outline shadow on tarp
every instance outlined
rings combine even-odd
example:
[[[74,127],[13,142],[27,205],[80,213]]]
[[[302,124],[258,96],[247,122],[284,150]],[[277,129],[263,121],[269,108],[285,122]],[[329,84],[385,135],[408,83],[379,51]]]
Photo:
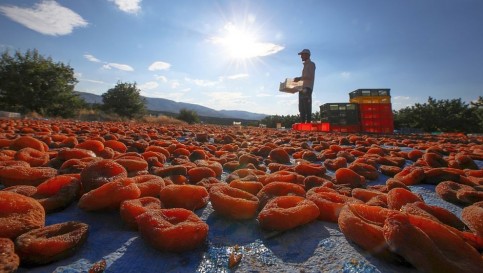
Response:
[[[278,258],[285,262],[294,263],[303,263],[313,256],[315,250],[318,246],[319,242],[324,239],[330,237],[330,233],[324,226],[323,222],[316,220],[308,224],[283,232],[263,232],[262,239],[263,244]]]
[[[137,237],[124,251],[121,256],[112,262],[106,272],[121,272],[125,273],[130,272],[195,272],[197,269],[203,258],[204,253],[207,251],[206,246],[200,247],[194,250],[181,253],[175,253],[163,252],[155,249],[151,246],[143,239],[141,237]]]
[[[222,245],[226,246],[243,245],[254,242],[256,239],[260,238],[261,233],[256,219],[240,220],[238,221],[224,218],[215,212],[213,212],[207,217],[206,222],[209,226],[208,240],[215,245]]]

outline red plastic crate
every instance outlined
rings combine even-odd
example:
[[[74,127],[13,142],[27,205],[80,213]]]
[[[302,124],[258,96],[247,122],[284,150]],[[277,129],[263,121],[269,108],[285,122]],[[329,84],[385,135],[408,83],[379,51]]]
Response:
[[[359,108],[360,112],[379,112],[392,113],[392,104],[390,103],[361,103],[360,105],[359,103]]]
[[[353,125],[335,125],[331,124],[330,129],[331,132],[338,132],[351,133],[355,133],[360,132],[360,126],[359,124]]]
[[[362,126],[361,129],[362,132],[373,133],[393,133],[394,131],[394,127],[392,126]]]
[[[370,126],[381,127],[393,127],[394,121],[392,117],[390,118],[367,118],[361,119],[361,125],[364,127]]]
[[[310,131],[314,130],[311,128],[313,127],[312,123],[296,123],[292,125],[292,129],[296,130],[305,131]]]
[[[315,131],[328,132],[330,131],[331,125],[330,123],[315,123],[317,124],[313,124],[313,128]]]

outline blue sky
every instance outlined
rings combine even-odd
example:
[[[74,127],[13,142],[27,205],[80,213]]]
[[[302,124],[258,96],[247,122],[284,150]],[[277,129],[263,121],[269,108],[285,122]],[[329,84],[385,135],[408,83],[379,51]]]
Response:
[[[115,86],[118,81],[136,83],[142,95],[198,104],[218,110],[244,110],[258,113],[283,115],[298,114],[297,95],[278,92],[279,83],[288,77],[301,76],[302,63],[297,53],[304,48],[310,49],[317,67],[313,98],[313,111],[317,111],[322,103],[349,102],[349,92],[361,88],[391,88],[392,106],[396,110],[419,103],[425,103],[429,96],[438,99],[461,99],[467,103],[483,95],[483,1],[479,0],[289,0],[285,1],[275,0],[232,1],[196,0],[161,1],[157,0],[24,0],[1,0],[0,5],[0,50],[21,51],[37,48],[42,55],[51,57],[54,61],[69,64],[75,71],[78,82],[75,90],[100,94]]]

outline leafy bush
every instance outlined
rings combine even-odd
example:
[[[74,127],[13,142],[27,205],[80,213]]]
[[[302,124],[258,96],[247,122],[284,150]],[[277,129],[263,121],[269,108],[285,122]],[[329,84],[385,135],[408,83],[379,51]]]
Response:
[[[178,119],[186,122],[189,124],[199,123],[200,121],[198,114],[194,111],[185,109],[181,109],[178,116],[177,117]]]

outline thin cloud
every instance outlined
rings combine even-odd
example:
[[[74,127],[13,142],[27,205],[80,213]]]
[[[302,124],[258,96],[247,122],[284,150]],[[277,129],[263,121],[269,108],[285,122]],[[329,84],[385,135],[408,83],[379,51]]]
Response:
[[[238,107],[241,105],[245,105],[250,104],[247,99],[249,98],[249,97],[239,92],[212,92],[207,94],[208,97],[210,97],[210,103],[214,108],[219,109],[230,109]]]
[[[125,64],[111,63],[107,63],[102,67],[105,69],[109,69],[113,68],[124,71],[134,71],[134,69],[130,66]]]
[[[165,83],[169,81],[168,80],[167,77],[163,76],[155,76],[156,79],[160,81]]]
[[[343,79],[349,79],[351,77],[351,73],[349,72],[341,72],[340,75]]]
[[[205,80],[201,79],[195,79],[185,78],[185,82],[186,81],[190,83],[193,83],[198,86],[205,87],[214,86],[222,82],[222,78],[216,81]]]
[[[132,14],[137,14],[141,9],[140,2],[141,4],[142,0],[109,0],[110,2],[114,2],[115,4],[121,11]]]
[[[156,88],[160,86],[159,85],[157,82],[153,81],[148,81],[150,82],[147,82],[139,86],[140,89],[143,90],[151,90]]]
[[[172,89],[175,89],[179,87],[180,85],[179,81],[175,80],[174,80],[172,81],[171,81],[170,85]]]
[[[244,78],[246,78],[250,75],[246,74],[237,74],[235,75],[227,76],[227,79],[234,80]]]
[[[66,35],[73,32],[74,28],[81,27],[85,27],[89,24],[81,16],[68,8],[61,6],[56,1],[46,0],[37,4],[32,8],[24,8],[16,6],[0,6],[0,12],[12,20],[30,29],[46,35],[58,36],[59,35]]]
[[[80,81],[91,82],[91,83],[104,84],[108,84],[105,82],[97,80],[85,79],[80,79]]]
[[[171,64],[165,62],[159,61],[155,61],[157,62],[152,63],[148,68],[149,71],[166,70],[168,70],[171,66]]]
[[[92,55],[88,54],[85,54],[84,57],[88,60],[92,62],[100,63],[101,61]]]

